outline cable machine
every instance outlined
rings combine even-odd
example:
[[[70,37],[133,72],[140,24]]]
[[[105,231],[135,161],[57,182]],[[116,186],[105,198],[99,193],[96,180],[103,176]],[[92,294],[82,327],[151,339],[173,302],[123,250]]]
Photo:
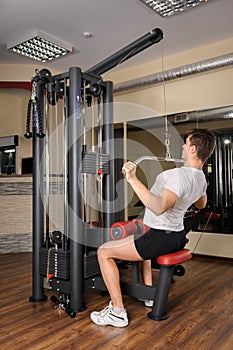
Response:
[[[62,305],[71,317],[75,317],[76,313],[85,309],[83,302],[83,291],[89,288],[106,289],[101,277],[97,260],[96,251],[99,245],[110,239],[110,228],[114,221],[115,178],[114,173],[114,138],[113,115],[113,84],[109,81],[103,81],[101,75],[121,63],[129,59],[162,39],[163,34],[161,30],[156,28],[83,73],[79,67],[71,67],[68,72],[52,76],[48,69],[36,70],[36,75],[32,79],[32,95],[28,104],[26,132],[24,137],[33,139],[33,246],[32,276],[32,291],[31,302],[38,302],[46,300],[45,289],[50,289],[59,293],[60,300],[53,296],[55,303]],[[63,169],[60,177],[64,201],[63,212],[63,229],[56,229],[51,232],[49,198],[51,193],[49,168],[54,154],[50,154],[49,145],[49,106],[57,106],[59,100],[63,101]],[[87,221],[87,177],[95,177],[98,186],[98,223],[96,227]],[[92,150],[88,151],[86,143],[86,106],[93,108],[94,104],[97,108],[98,134],[98,141],[97,150],[92,143]],[[155,291],[151,288],[148,298],[152,297]],[[138,296],[142,296],[142,290],[147,288],[143,285]],[[44,120],[46,124],[46,130],[44,134]],[[129,293],[131,288],[124,289]]]

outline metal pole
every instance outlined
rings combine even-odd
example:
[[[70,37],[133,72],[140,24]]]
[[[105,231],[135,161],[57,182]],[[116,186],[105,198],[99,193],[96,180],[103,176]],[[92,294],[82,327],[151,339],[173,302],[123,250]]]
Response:
[[[32,275],[32,295],[29,300],[35,302],[45,301],[47,297],[44,293],[43,283],[43,279],[40,275],[40,260],[39,256],[40,248],[42,247],[44,238],[44,218],[43,197],[44,193],[43,184],[43,168],[42,159],[44,144],[44,139],[39,137],[38,138],[39,128],[38,111],[35,99],[32,104],[33,112],[33,205],[33,240]],[[44,84],[36,84],[36,95],[40,102],[41,114],[43,117],[43,96]]]
[[[86,71],[86,73],[92,73],[97,75],[101,75],[111,69],[139,53],[163,39],[163,33],[161,29],[155,28],[148,33],[137,39],[128,45],[102,61]]]
[[[114,135],[113,112],[113,82],[108,81],[104,90],[103,99],[103,152],[109,155],[109,174],[105,175],[104,188],[104,202],[105,204],[104,211],[105,235],[105,241],[108,241],[110,239],[109,230],[114,221],[115,216],[114,215],[115,184],[114,163],[115,154],[114,149]]]
[[[79,183],[81,168],[81,156],[82,144],[81,140],[82,132],[81,128],[82,124],[81,113],[81,69],[76,67],[71,67],[69,70],[70,83],[69,90],[69,102],[68,125],[68,205],[68,226],[70,242],[70,304],[71,310],[77,312],[83,310],[83,302],[82,298],[83,284],[83,267],[82,224],[82,205],[81,207],[82,199]]]

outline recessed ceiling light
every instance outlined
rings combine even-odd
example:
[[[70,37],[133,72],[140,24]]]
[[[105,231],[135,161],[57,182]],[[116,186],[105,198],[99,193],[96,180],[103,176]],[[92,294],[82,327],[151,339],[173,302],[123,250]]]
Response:
[[[205,3],[209,0],[139,0],[144,3],[154,11],[158,13],[160,16],[164,17],[173,15],[178,13],[192,8],[203,3]]]
[[[64,42],[57,38],[53,37],[41,32],[35,31],[31,36],[20,40],[20,41],[7,45],[7,49],[14,52],[35,60],[43,62],[50,61],[54,59],[59,57],[64,56],[73,51],[72,45]]]
[[[82,36],[87,39],[94,37],[94,35],[90,32],[84,32],[83,31]]]

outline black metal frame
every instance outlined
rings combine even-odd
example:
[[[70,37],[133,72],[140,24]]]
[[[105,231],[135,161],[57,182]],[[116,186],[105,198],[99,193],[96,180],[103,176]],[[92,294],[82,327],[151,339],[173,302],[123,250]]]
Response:
[[[48,70],[38,71],[32,81],[36,83],[36,97],[40,104],[41,112],[43,116],[44,96],[44,90],[49,85],[58,86],[65,78],[69,83],[68,136],[68,208],[69,257],[69,280],[54,278],[50,280],[50,287],[58,292],[69,295],[69,303],[66,308],[72,317],[78,312],[84,310],[83,299],[83,291],[87,288],[93,288],[106,289],[100,276],[85,279],[84,272],[83,236],[82,213],[82,196],[80,192],[78,180],[79,176],[77,169],[81,169],[82,153],[81,135],[82,129],[81,116],[82,85],[84,80],[89,84],[96,84],[100,86],[103,92],[103,130],[104,152],[110,156],[109,173],[105,176],[104,187],[104,223],[105,241],[110,239],[109,230],[114,221],[114,207],[113,207],[115,191],[114,156],[113,96],[113,82],[104,82],[100,75],[117,65],[125,61],[154,44],[159,42],[162,38],[162,30],[155,29],[83,73],[79,67],[71,67],[68,72],[52,76]],[[44,238],[44,214],[43,201],[44,191],[42,158],[44,149],[44,141],[41,134],[41,128],[39,124],[37,105],[33,101],[33,130],[32,134],[33,142],[33,242],[32,281],[32,294],[30,301],[39,302],[47,299],[44,290],[44,277],[41,273],[41,254],[49,249],[48,237]],[[154,294],[154,288],[139,286],[135,273],[131,284],[123,284],[123,292],[140,297],[145,296],[145,292],[149,290],[148,299]],[[100,234],[97,229],[95,235]]]

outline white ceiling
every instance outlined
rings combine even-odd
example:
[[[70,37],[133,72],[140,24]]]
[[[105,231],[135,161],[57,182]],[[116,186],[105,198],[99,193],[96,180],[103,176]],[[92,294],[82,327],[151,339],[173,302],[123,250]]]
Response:
[[[65,71],[72,66],[78,66],[84,71],[138,38],[155,28],[161,28],[164,34],[163,46],[164,56],[170,55],[227,39],[233,38],[233,0],[209,0],[209,2],[179,14],[164,19],[148,8],[139,0],[38,0],[0,0],[0,63],[35,64],[37,62],[6,50],[7,44],[15,41],[26,36],[36,30],[47,33],[73,45],[79,51],[74,54],[44,64],[47,69],[56,69],[59,73]],[[123,64],[118,68],[123,68],[147,62],[161,57],[161,50],[158,45],[154,45]],[[82,38],[82,32],[91,32],[94,37],[89,39]]]

